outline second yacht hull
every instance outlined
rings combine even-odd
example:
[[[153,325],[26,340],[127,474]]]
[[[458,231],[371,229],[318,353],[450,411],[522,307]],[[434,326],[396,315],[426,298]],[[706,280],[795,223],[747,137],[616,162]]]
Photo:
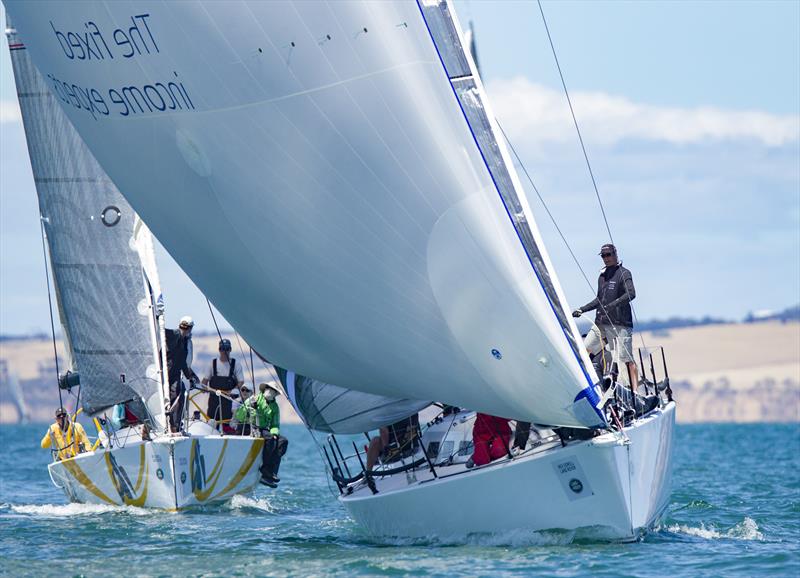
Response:
[[[48,465],[53,483],[62,489],[71,501],[80,503],[125,505],[174,511],[188,507],[226,501],[234,495],[251,491],[258,482],[263,440],[251,437],[208,435],[204,436],[163,436],[151,441],[128,441],[124,445],[109,449],[103,448]]]

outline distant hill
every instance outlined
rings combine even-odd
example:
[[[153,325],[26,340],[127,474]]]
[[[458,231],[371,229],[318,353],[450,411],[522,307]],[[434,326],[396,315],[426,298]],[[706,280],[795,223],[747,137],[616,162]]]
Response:
[[[732,321],[719,318],[715,318],[708,316],[699,319],[695,318],[671,317],[665,320],[657,319],[642,321],[638,322],[635,327],[637,331],[660,331],[670,329],[689,327],[712,325],[727,324],[732,323]]]
[[[660,331],[679,328],[736,323],[738,321],[708,316],[700,318],[679,317],[675,316],[667,319],[656,319],[640,321],[636,324],[637,331]],[[800,304],[778,311],[766,310],[751,312],[740,322],[745,323],[751,323],[769,321],[779,321],[783,322],[800,321]]]
[[[750,323],[773,320],[776,320],[784,322],[791,321],[800,321],[800,304],[799,304],[779,312],[767,311],[760,311],[748,313],[748,314],[744,320],[745,323]]]

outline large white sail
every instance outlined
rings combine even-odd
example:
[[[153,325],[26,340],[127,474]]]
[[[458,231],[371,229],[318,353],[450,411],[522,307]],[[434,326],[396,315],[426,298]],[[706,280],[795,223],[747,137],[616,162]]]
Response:
[[[60,318],[71,355],[71,367],[80,374],[80,402],[85,411],[92,414],[119,402],[133,401],[131,408],[143,418],[149,413],[158,425],[163,425],[163,408],[153,316],[143,277],[143,265],[133,236],[138,217],[96,161],[57,103],[47,84],[28,57],[26,47],[9,23],[7,35],[31,163],[48,245]],[[145,227],[138,237],[144,255],[153,248]],[[140,401],[147,403],[145,412]]]
[[[392,398],[430,399],[540,423],[587,426],[605,423],[593,406],[593,372],[575,339],[575,328],[525,198],[447,2],[404,2],[72,3],[7,1],[6,5],[29,41],[29,48],[61,104],[104,168],[191,278],[252,345],[280,365],[318,380]]]

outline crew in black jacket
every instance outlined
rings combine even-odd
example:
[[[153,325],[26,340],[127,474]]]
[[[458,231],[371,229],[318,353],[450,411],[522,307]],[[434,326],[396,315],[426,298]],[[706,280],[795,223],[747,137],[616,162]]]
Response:
[[[573,317],[580,317],[583,313],[597,309],[595,322],[599,329],[605,342],[609,344],[621,364],[625,362],[633,391],[638,390],[638,371],[632,352],[633,315],[630,303],[636,295],[631,273],[619,263],[616,247],[612,244],[606,244],[601,247],[600,255],[604,263],[604,269],[598,279],[597,297],[572,313]]]
[[[169,417],[172,432],[179,432],[185,399],[185,387],[181,378],[181,374],[189,381],[199,381],[191,367],[193,358],[193,350],[191,334],[194,323],[191,317],[185,316],[180,321],[178,330],[166,329],[165,333],[167,349],[166,353],[168,372],[170,403]]]

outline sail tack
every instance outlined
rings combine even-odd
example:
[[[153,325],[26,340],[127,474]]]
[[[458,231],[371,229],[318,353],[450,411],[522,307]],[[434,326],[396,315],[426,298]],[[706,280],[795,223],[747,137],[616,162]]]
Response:
[[[14,29],[10,27],[7,31],[12,63],[41,214],[44,224],[61,320],[73,367],[80,375],[82,408],[91,414],[120,402],[144,400],[156,421],[163,420],[163,406],[154,345],[156,338],[144,283],[141,255],[152,254],[152,243],[145,227],[134,240],[134,226],[139,218],[97,162],[56,101],[47,84],[29,58],[26,48]]]
[[[316,380],[394,399],[435,400],[506,417],[556,425],[593,426],[604,422],[592,407],[592,371],[575,339],[572,320],[519,181],[495,130],[494,119],[447,2],[405,2],[164,3],[150,6],[147,21],[156,49],[125,59],[79,62],[66,58],[53,34],[95,22],[103,36],[132,16],[127,4],[26,3],[8,0],[7,7],[31,41],[31,54],[46,73],[83,87],[101,87],[103,95],[134,86],[153,97],[157,79],[173,78],[194,104],[162,110],[158,100],[122,116],[120,106],[96,117],[64,101],[62,105],[103,166],[181,266],[247,340],[276,363]]]

